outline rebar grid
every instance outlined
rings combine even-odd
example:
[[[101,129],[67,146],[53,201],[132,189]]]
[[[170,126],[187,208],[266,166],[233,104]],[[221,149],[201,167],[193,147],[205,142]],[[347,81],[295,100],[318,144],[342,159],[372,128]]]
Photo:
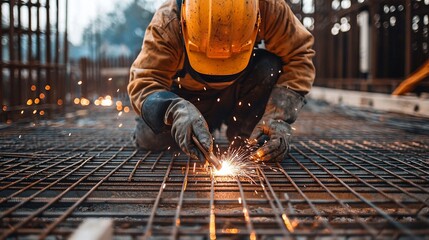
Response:
[[[429,235],[429,136],[402,131],[381,123],[372,123],[339,115],[332,112],[325,114],[307,111],[303,113],[295,126],[296,130],[294,144],[288,157],[282,163],[267,163],[250,167],[255,177],[251,180],[240,177],[223,177],[215,176],[185,155],[170,151],[158,152],[136,151],[131,140],[133,117],[131,113],[118,119],[109,111],[94,110],[90,116],[75,123],[55,122],[13,126],[0,131],[0,239],[54,236],[61,239],[70,236],[85,218],[113,218],[115,238],[167,238],[175,239],[187,236],[195,239],[234,238],[258,238],[278,239],[302,237],[329,237],[367,239],[418,238],[427,239]],[[118,129],[118,121],[123,124]]]

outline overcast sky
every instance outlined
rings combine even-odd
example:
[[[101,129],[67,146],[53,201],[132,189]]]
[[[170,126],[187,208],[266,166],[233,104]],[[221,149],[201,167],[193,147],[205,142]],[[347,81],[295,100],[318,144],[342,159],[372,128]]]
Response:
[[[81,42],[81,38],[84,28],[99,15],[102,15],[114,11],[116,7],[119,3],[120,6],[128,4],[134,0],[68,0],[69,8],[69,24],[68,22],[69,39],[73,44],[77,45]],[[152,4],[151,8],[155,9],[161,5],[164,0],[147,0]]]

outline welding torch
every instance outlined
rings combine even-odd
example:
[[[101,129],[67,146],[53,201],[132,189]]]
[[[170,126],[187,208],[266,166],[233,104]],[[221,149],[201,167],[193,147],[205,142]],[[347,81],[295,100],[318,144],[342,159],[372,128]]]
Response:
[[[214,155],[212,151],[207,150],[203,147],[199,141],[196,136],[193,135],[192,138],[194,143],[202,154],[204,155],[205,160],[212,164],[217,170],[220,170],[222,166],[220,162],[216,156]]]

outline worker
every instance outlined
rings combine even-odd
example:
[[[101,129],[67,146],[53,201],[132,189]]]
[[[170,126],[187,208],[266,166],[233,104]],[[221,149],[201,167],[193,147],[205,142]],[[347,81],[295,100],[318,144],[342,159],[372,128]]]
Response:
[[[205,161],[203,152],[196,146],[194,139],[209,152],[213,152],[213,139],[211,134],[223,124],[227,126],[226,135],[231,142],[235,139],[247,139],[260,144],[251,158],[261,161],[279,161],[285,158],[288,151],[292,134],[291,124],[296,120],[299,112],[305,103],[305,95],[310,91],[315,74],[312,58],[315,54],[312,49],[313,37],[300,22],[284,0],[167,0],[156,12],[146,31],[141,51],[131,67],[128,91],[133,108],[138,115],[134,141],[139,148],[157,151],[177,146],[192,158]]]

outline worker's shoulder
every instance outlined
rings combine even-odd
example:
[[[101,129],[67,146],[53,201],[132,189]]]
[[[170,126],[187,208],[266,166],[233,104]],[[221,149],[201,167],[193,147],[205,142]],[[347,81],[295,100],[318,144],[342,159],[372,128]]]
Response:
[[[259,5],[263,14],[264,10],[278,10],[279,7],[287,8],[288,6],[288,4],[283,0],[259,0]]]
[[[172,28],[179,28],[178,9],[177,5],[176,0],[167,0],[157,9],[151,22],[151,26],[152,25],[162,28],[163,29],[174,27]]]
[[[277,5],[281,4],[279,5],[288,5],[286,1],[282,0],[259,0],[260,5],[261,3],[264,4]]]

